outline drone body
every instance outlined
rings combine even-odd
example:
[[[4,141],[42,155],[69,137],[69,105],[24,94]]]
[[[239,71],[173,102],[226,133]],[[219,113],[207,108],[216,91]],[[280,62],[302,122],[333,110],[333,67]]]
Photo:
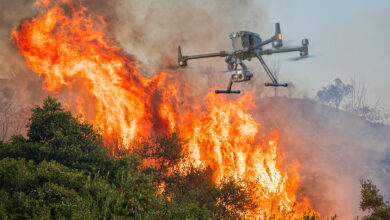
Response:
[[[283,48],[282,37],[279,23],[275,23],[275,35],[268,39],[263,41],[257,33],[246,31],[235,32],[230,34],[230,38],[232,43],[232,51],[222,51],[215,53],[201,54],[197,55],[185,56],[182,55],[180,45],[178,48],[178,64],[181,68],[187,66],[187,61],[191,59],[196,59],[214,57],[225,57],[225,62],[226,60],[228,70],[232,72],[227,90],[216,90],[215,93],[240,93],[240,90],[231,90],[232,84],[235,82],[242,82],[250,80],[253,75],[248,69],[244,63],[245,60],[249,61],[253,58],[257,58],[260,62],[271,80],[271,82],[265,83],[265,86],[280,86],[287,87],[288,83],[279,83],[274,75],[270,70],[261,55],[270,55],[276,53],[299,51],[301,57],[307,57],[308,53],[308,39],[302,39],[302,47],[287,48]],[[272,43],[273,49],[263,49],[263,46],[268,44]],[[237,69],[239,65],[242,69]]]

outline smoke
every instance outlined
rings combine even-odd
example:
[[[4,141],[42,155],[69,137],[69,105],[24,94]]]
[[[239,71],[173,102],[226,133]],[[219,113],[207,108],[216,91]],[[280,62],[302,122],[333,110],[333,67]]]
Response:
[[[144,62],[146,70],[151,74],[160,70],[167,65],[167,58],[173,58],[176,63],[177,46],[181,45],[184,53],[189,54],[220,51],[229,49],[230,43],[228,36],[231,32],[248,29],[254,31],[261,25],[263,12],[257,7],[252,7],[257,4],[252,0],[237,0],[197,1],[186,0],[184,1],[176,1],[172,0],[164,1],[143,0],[129,1],[121,0],[116,8],[118,21],[114,25],[115,36],[125,50],[135,55]]]
[[[298,196],[306,196],[311,199],[314,209],[320,212],[322,218],[326,218],[337,214],[340,219],[350,219],[363,214],[359,209],[360,195],[360,187],[359,180],[367,178],[372,179],[378,186],[383,194],[390,195],[388,184],[390,180],[389,146],[390,142],[390,127],[386,125],[371,123],[353,114],[322,105],[313,100],[305,99],[295,99],[279,97],[257,100],[257,108],[252,111],[261,124],[262,132],[269,132],[276,128],[280,135],[280,148],[286,165],[296,160],[300,163],[300,187]],[[389,200],[389,196],[384,198]]]
[[[224,60],[216,58],[212,60],[212,66],[209,62],[199,61],[191,62],[191,67],[187,70],[176,71],[177,46],[181,45],[185,54],[190,54],[221,51],[230,49],[230,40],[228,36],[232,31],[249,30],[257,32],[261,30],[264,14],[260,7],[253,7],[257,4],[255,0],[230,0],[226,1],[220,0],[210,2],[202,1],[176,1],[172,0],[164,1],[142,0],[129,1],[123,0],[106,1],[100,0],[82,0],[91,16],[102,16],[108,25],[107,30],[108,36],[116,40],[127,53],[136,57],[140,63],[140,71],[145,77],[150,77],[160,71],[173,72],[180,72],[174,76],[187,82],[186,87],[189,91],[197,91],[201,97],[209,91],[210,87],[219,87],[223,88],[227,86],[228,74],[213,74],[226,68]],[[22,19],[35,16],[38,10],[33,1],[23,1],[11,2],[4,0],[0,0],[3,11],[0,32],[1,30],[0,53],[4,57],[0,61],[1,72],[0,78],[10,78],[23,75],[31,79],[31,72],[28,68],[23,58],[9,39],[11,30],[18,27]],[[18,88],[39,87],[40,80],[35,75],[34,82],[29,82],[33,79],[18,81]],[[15,98],[19,100],[33,99],[38,100],[37,105],[42,97],[36,98],[37,94],[29,94],[28,97]],[[195,72],[192,67],[198,68]],[[32,83],[36,86],[27,85]],[[243,88],[241,84],[237,87]]]
[[[14,1],[0,0],[0,6],[1,10],[0,17],[0,58],[0,78],[9,78],[23,72],[27,69],[22,56],[18,53],[17,49],[10,41],[11,29],[19,24],[21,20],[27,16],[30,16],[36,13],[32,4],[31,1],[27,0]]]
[[[350,219],[359,214],[359,179],[364,178],[371,178],[389,195],[390,189],[384,186],[390,180],[389,176],[390,170],[389,161],[384,158],[389,155],[389,127],[368,123],[357,117],[326,107],[321,106],[311,101],[285,98],[274,98],[264,99],[258,98],[271,94],[275,91],[263,89],[262,71],[254,71],[259,73],[251,82],[233,86],[240,89],[253,92],[258,107],[251,112],[261,122],[261,135],[276,129],[280,135],[280,146],[287,166],[297,159],[300,163],[301,187],[299,191],[300,195],[311,198],[315,209],[325,218],[335,213],[343,219]],[[184,90],[179,90],[182,96],[191,98],[190,103],[197,101],[214,86],[224,88],[227,84],[227,76],[215,73],[226,68],[224,61],[217,58],[204,61],[190,61],[190,67],[200,67],[200,69],[177,70],[176,66],[177,46],[181,44],[184,54],[191,54],[229,50],[230,44],[228,36],[232,31],[247,30],[262,33],[262,28],[267,22],[265,13],[255,0],[176,1],[172,0],[161,1],[145,0],[117,0],[113,1],[87,0],[85,4],[91,14],[101,15],[108,24],[108,32],[128,54],[133,55],[139,60],[142,74],[149,77],[160,71],[167,71],[180,80]],[[0,40],[0,78],[13,78],[9,81],[0,81],[0,90],[4,87],[11,88],[14,92],[10,93],[13,99],[21,104],[28,105],[38,104],[48,94],[42,90],[41,79],[29,70],[23,58],[9,39],[12,27],[16,29],[22,18],[34,16],[37,12],[31,0],[10,1],[0,0],[1,15]],[[69,91],[58,91],[61,101],[74,100],[74,94],[79,90]],[[284,95],[291,95],[292,90],[287,90]]]
[[[265,19],[264,12],[255,0],[238,0],[195,1],[189,0],[180,1],[170,0],[164,1],[142,0],[129,1],[119,0],[115,9],[117,13],[116,21],[113,25],[114,36],[126,52],[133,54],[141,61],[141,73],[148,77],[160,71],[164,71],[172,74],[181,81],[185,83],[184,90],[189,91],[190,95],[201,98],[213,87],[226,88],[229,80],[229,74],[217,73],[226,69],[226,64],[223,58],[213,58],[205,60],[190,60],[187,69],[177,69],[177,46],[181,46],[184,55],[214,52],[231,49],[229,34],[236,31],[247,30],[261,33],[260,31]],[[234,89],[247,89],[254,81],[244,85],[234,84]]]
[[[322,106],[312,101],[296,99],[281,98],[261,99],[256,100],[258,108],[252,112],[261,123],[261,134],[277,129],[281,138],[280,146],[284,156],[286,166],[297,160],[300,164],[301,184],[298,195],[311,198],[314,208],[320,212],[323,218],[336,214],[343,219],[350,219],[362,213],[359,211],[360,191],[359,179],[371,177],[386,194],[390,191],[384,184],[389,181],[389,166],[384,157],[388,152],[390,128],[370,123],[350,114]],[[181,44],[184,55],[228,50],[230,46],[228,34],[234,31],[247,30],[262,33],[262,28],[267,24],[266,16],[255,1],[173,1],[155,1],[149,0],[129,1],[119,0],[113,8],[116,14],[111,23],[114,36],[126,52],[133,54],[140,60],[142,73],[148,77],[159,71],[166,71],[179,77],[188,90],[190,94],[182,96],[199,98],[215,86],[225,88],[227,81],[226,76],[215,73],[226,68],[223,59],[216,58],[203,61],[192,61],[189,66],[200,69],[176,70],[177,46]],[[263,89],[263,70],[255,69],[259,74],[251,82],[236,86],[245,91],[252,91],[255,97],[264,97],[274,93],[274,90]],[[283,92],[278,89],[279,95],[296,96],[294,88]]]

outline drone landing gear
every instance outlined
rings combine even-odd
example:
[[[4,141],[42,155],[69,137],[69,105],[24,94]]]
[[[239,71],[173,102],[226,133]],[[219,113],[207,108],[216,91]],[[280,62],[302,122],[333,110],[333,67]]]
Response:
[[[289,85],[286,83],[276,83],[268,82],[264,84],[266,85],[264,86],[268,86],[281,87],[286,87]]]
[[[232,93],[236,94],[240,94],[240,90],[215,90],[215,94],[232,94]]]
[[[231,90],[232,85],[233,83],[232,79],[230,79],[229,84],[227,90],[215,90],[215,94],[232,94],[232,93],[236,94],[240,94],[240,90]]]
[[[267,74],[271,80],[273,82],[269,82],[265,83],[265,86],[284,87],[286,87],[289,85],[286,83],[279,83],[276,78],[270,70],[266,64],[264,60],[261,56],[262,55],[257,54],[257,57],[260,62],[265,70]]]

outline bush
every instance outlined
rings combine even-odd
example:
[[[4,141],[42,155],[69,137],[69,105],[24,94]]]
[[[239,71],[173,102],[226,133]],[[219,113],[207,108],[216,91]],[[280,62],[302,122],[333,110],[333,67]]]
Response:
[[[158,169],[146,170],[141,168],[139,160],[133,155],[118,158],[110,157],[107,153],[100,135],[94,131],[92,126],[86,122],[82,122],[63,109],[57,100],[49,97],[44,102],[43,106],[34,108],[28,127],[27,139],[20,135],[13,136],[8,142],[0,142],[0,219],[48,218],[85,219],[126,219],[130,218],[145,219],[180,219],[185,218],[190,219],[207,218],[211,216],[210,211],[201,207],[196,203],[179,203],[165,198],[156,191],[156,180],[167,174],[167,169],[179,160],[179,154],[171,154],[172,151],[161,151],[157,146],[167,150],[181,147],[180,141],[176,136],[169,135],[154,139],[154,147],[150,156],[157,158],[165,158]],[[167,148],[162,146],[170,146],[175,148]]]
[[[373,184],[371,180],[362,180],[361,183],[361,197],[360,208],[364,211],[368,211],[369,215],[363,217],[362,219],[365,220],[388,219],[390,219],[390,207],[389,202],[385,203],[383,199],[383,195],[381,195],[378,188]]]

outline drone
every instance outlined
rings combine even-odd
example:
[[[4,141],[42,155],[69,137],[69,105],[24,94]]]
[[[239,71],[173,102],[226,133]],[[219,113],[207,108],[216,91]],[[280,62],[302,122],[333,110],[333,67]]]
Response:
[[[288,83],[279,83],[277,79],[266,64],[262,56],[265,55],[271,55],[275,53],[281,53],[299,51],[301,59],[308,56],[308,46],[309,42],[308,39],[302,39],[302,46],[298,47],[288,48],[283,47],[282,35],[279,23],[275,23],[275,35],[264,41],[261,39],[259,34],[247,31],[234,32],[229,35],[233,51],[222,51],[214,53],[201,54],[197,55],[183,56],[180,45],[178,48],[178,65],[181,67],[186,67],[188,60],[195,59],[215,57],[225,57],[225,61],[227,64],[227,68],[231,75],[228,86],[226,90],[215,90],[215,94],[226,93],[224,94],[236,93],[240,93],[240,90],[232,90],[232,84],[251,80],[254,74],[250,72],[243,61],[246,60],[250,61],[253,58],[257,58],[260,62],[271,81],[265,83],[265,86],[282,87],[287,87]],[[273,49],[263,49],[263,46],[272,43]],[[237,69],[239,65],[242,69]]]

